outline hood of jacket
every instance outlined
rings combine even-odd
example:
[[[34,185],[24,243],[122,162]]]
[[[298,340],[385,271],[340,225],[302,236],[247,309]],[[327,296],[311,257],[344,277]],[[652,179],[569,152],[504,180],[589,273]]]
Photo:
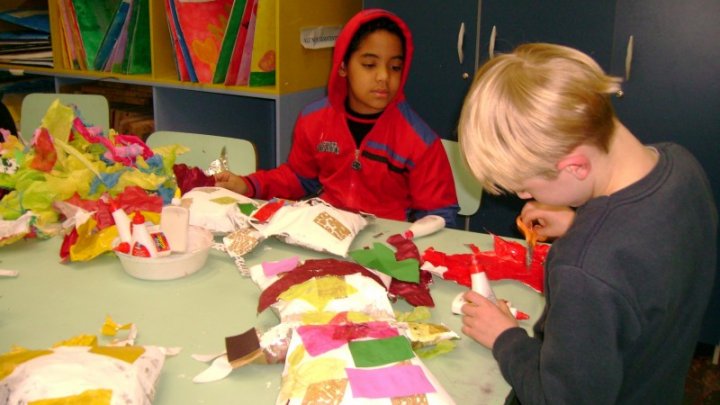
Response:
[[[406,82],[412,58],[414,48],[411,33],[404,21],[394,14],[388,11],[380,9],[367,9],[360,12],[350,19],[343,28],[336,41],[333,56],[333,61],[328,84],[328,95],[329,101],[334,107],[343,111],[345,110],[345,101],[348,91],[347,79],[340,76],[339,71],[344,56],[350,44],[351,40],[361,25],[369,21],[383,17],[387,17],[393,21],[399,26],[405,37],[405,44],[403,70],[399,87],[395,97],[388,105],[386,109],[404,99],[404,86]]]

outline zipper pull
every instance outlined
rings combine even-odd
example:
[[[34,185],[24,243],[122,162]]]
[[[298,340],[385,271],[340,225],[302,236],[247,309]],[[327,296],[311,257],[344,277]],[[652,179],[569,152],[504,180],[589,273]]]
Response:
[[[353,162],[352,163],[352,168],[355,170],[360,170],[362,167],[360,160],[359,162],[360,150],[358,149],[356,149],[355,154],[355,158]]]

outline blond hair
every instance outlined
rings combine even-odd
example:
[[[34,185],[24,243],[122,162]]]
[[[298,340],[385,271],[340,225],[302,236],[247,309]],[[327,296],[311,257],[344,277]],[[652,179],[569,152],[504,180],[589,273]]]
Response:
[[[494,194],[519,191],[524,180],[538,175],[554,178],[557,174],[556,163],[581,144],[592,144],[606,152],[614,129],[615,115],[610,96],[620,90],[620,79],[606,75],[600,66],[588,55],[568,47],[542,43],[521,45],[511,53],[495,57],[481,67],[465,99],[458,128],[461,147],[471,170],[486,190]]]

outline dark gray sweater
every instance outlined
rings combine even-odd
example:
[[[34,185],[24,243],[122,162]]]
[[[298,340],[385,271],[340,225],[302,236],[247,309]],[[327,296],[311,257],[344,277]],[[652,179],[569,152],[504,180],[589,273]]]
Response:
[[[711,291],[716,270],[716,241],[718,215],[707,178],[696,159],[685,149],[676,144],[658,144],[660,159],[655,168],[642,180],[610,196],[593,199],[577,210],[576,219],[567,233],[553,244],[547,260],[545,284],[546,306],[543,314],[535,326],[533,339],[520,328],[513,328],[500,335],[492,351],[504,377],[514,389],[507,401],[529,404],[681,404],[683,396],[683,387]]]

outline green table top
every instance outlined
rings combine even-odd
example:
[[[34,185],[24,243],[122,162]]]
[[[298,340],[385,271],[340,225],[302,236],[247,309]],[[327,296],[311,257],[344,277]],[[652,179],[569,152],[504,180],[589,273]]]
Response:
[[[155,404],[193,404],[274,403],[280,388],[282,365],[250,365],[235,370],[224,380],[203,384],[194,384],[191,379],[208,366],[191,358],[191,354],[206,354],[224,351],[224,337],[236,335],[252,327],[265,330],[279,322],[272,311],[255,314],[260,290],[250,279],[241,275],[228,254],[212,250],[205,266],[195,274],[181,279],[166,281],[146,281],[133,278],[125,273],[114,255],[108,254],[90,261],[65,264],[59,262],[60,237],[44,241],[23,241],[0,248],[0,268],[17,270],[21,273],[15,278],[0,278],[0,352],[7,352],[14,344],[33,349],[43,349],[59,341],[81,334],[100,335],[100,328],[108,314],[116,323],[134,323],[138,329],[136,344],[182,348],[177,356],[167,358],[157,388]],[[501,404],[509,390],[490,351],[461,333],[461,317],[451,313],[451,300],[466,287],[436,278],[430,290],[437,306],[431,310],[433,322],[445,324],[461,336],[456,349],[449,353],[423,361],[458,404]],[[430,246],[445,253],[470,253],[465,244],[474,243],[484,250],[493,248],[490,235],[443,228],[439,233],[415,240],[421,253]],[[520,322],[528,331],[541,314],[545,299],[533,290],[515,281],[491,282],[497,296],[512,301],[514,306],[530,315],[530,320]],[[324,254],[288,245],[276,240],[266,240],[245,258],[248,266],[298,255],[303,259],[329,257]],[[351,250],[369,246],[405,229],[409,224],[395,221],[377,220],[362,231],[354,241]],[[403,301],[393,304],[398,311],[408,311],[412,308]]]

